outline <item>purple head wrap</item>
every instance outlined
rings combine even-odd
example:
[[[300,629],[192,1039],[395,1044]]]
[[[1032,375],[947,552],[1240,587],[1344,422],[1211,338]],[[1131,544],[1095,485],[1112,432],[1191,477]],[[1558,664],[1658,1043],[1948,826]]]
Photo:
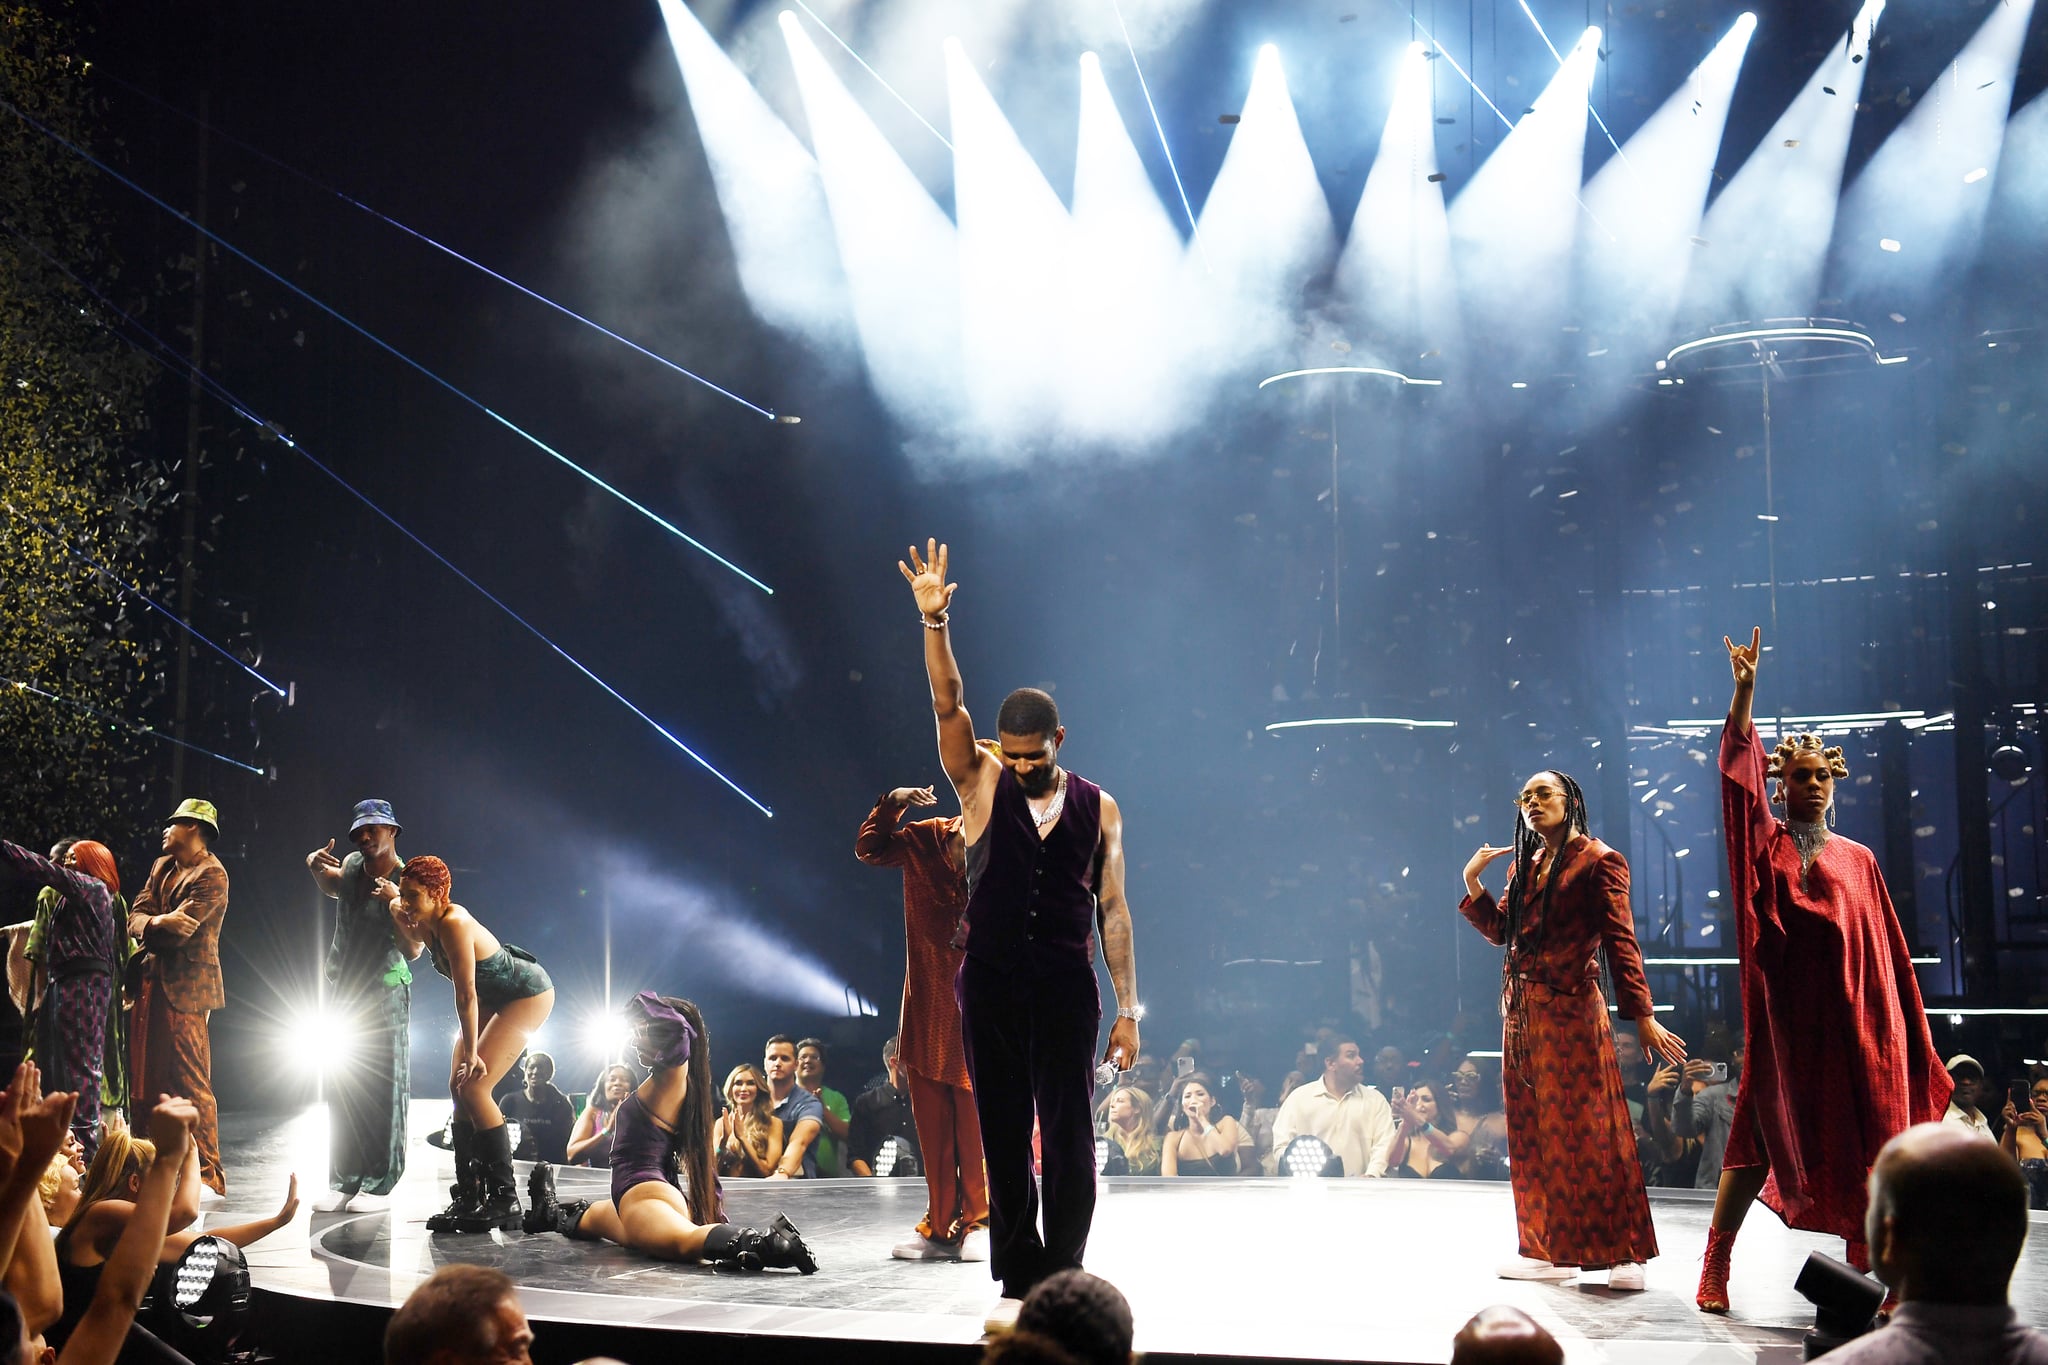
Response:
[[[638,1049],[642,1064],[652,1069],[680,1066],[689,1060],[697,1033],[686,1017],[653,991],[641,991],[632,998],[631,1005],[641,1016],[636,1031],[641,1040]]]

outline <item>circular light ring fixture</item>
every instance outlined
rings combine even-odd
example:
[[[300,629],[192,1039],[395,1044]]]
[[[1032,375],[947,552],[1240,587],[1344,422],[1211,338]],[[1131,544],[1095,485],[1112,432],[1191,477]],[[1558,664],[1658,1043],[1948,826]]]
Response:
[[[1358,375],[1377,376],[1396,380],[1405,386],[1442,387],[1444,380],[1411,377],[1398,371],[1379,367],[1361,366],[1333,366],[1300,369],[1274,374],[1260,381],[1257,388],[1262,389],[1277,382],[1308,377],[1331,375]]]
[[[1844,320],[1828,318],[1767,319],[1757,324],[1731,324],[1728,330],[1716,330],[1672,347],[1655,368],[1661,374],[1675,374],[1685,360],[1703,370],[1752,369],[1765,362],[1778,365],[1822,363],[1861,353],[1880,367],[1907,363],[1908,355],[1886,355],[1870,332]],[[1730,362],[1709,365],[1708,358],[1732,348],[1746,353]],[[1782,354],[1780,348],[1797,348],[1802,354]]]

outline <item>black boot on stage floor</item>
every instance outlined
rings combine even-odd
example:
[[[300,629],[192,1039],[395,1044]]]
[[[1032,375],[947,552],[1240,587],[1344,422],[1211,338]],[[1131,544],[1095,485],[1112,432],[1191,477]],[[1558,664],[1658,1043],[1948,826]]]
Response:
[[[502,1122],[494,1128],[476,1132],[473,1139],[475,1179],[479,1185],[475,1206],[454,1218],[454,1230],[466,1233],[480,1233],[497,1229],[509,1231],[520,1230],[523,1221],[507,1126]]]
[[[532,1170],[528,1185],[529,1206],[524,1215],[523,1229],[527,1234],[558,1233],[566,1237],[583,1239],[577,1228],[592,1202],[587,1200],[564,1202],[559,1200],[554,1182],[553,1167],[545,1161],[537,1161]]]
[[[806,1275],[817,1272],[817,1262],[797,1229],[783,1214],[776,1214],[767,1231],[730,1224],[719,1224],[709,1230],[702,1258],[714,1264],[752,1271],[773,1268],[795,1268]]]
[[[460,1231],[459,1220],[474,1213],[478,1200],[477,1177],[474,1167],[475,1127],[470,1122],[457,1118],[450,1124],[450,1148],[455,1161],[456,1181],[450,1186],[451,1202],[447,1208],[425,1220],[429,1232]]]

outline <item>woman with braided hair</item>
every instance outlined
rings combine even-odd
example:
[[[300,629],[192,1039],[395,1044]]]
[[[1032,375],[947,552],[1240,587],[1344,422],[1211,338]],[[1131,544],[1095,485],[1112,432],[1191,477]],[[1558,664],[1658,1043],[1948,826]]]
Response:
[[[1532,775],[1517,798],[1516,840],[1511,847],[1482,846],[1463,869],[1466,894],[1459,910],[1489,942],[1505,947],[1503,1003],[1505,1107],[1521,1256],[1500,1268],[1502,1278],[1569,1281],[1582,1269],[1608,1269],[1612,1289],[1643,1289],[1643,1263],[1658,1251],[1599,975],[1602,949],[1608,959],[1622,1017],[1634,1019],[1642,1047],[1682,1064],[1685,1042],[1657,1023],[1634,932],[1628,868],[1624,857],[1588,834],[1583,794],[1571,777],[1553,770]],[[1511,854],[1515,863],[1499,902],[1479,882],[1483,869]]]
[[[1720,745],[1723,814],[1741,969],[1746,1053],[1696,1300],[1704,1312],[1729,1312],[1728,1274],[1733,1242],[1751,1203],[1759,1198],[1793,1228],[1843,1236],[1851,1265],[1869,1270],[1863,1233],[1868,1171],[1885,1142],[1909,1126],[1942,1118],[1953,1084],[1935,1052],[1906,942],[1871,850],[1832,831],[1834,782],[1849,775],[1841,752],[1808,733],[1784,737],[1768,759],[1752,721],[1753,691],[1762,646],[1760,627],[1746,648],[1724,637],[1735,685]],[[1782,821],[1770,813],[1775,802],[1786,808]]]
[[[708,1035],[699,1009],[688,1000],[641,991],[626,1006],[638,1059],[650,1075],[619,1104],[612,1122],[611,1199],[561,1202],[549,1163],[536,1162],[529,1180],[530,1205],[523,1222],[527,1234],[554,1232],[573,1239],[611,1241],[658,1259],[706,1262],[745,1269],[794,1268],[808,1276],[818,1267],[802,1236],[785,1215],[776,1214],[765,1231],[726,1223],[714,1149],[717,1094],[712,1076]]]

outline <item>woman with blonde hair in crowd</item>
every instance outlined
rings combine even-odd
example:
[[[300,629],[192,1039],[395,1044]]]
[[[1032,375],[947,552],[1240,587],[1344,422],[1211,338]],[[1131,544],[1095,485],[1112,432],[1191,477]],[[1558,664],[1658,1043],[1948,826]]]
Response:
[[[579,1116],[567,1145],[568,1162],[602,1169],[610,1166],[611,1124],[618,1106],[631,1092],[638,1080],[631,1069],[620,1063],[613,1063],[603,1068],[591,1086],[584,1110]]]
[[[1106,1114],[1108,1121],[1106,1134],[1125,1157],[1129,1175],[1159,1175],[1163,1148],[1160,1138],[1151,1125],[1152,1099],[1145,1091],[1136,1087],[1126,1086],[1115,1090],[1109,1098]]]
[[[776,1169],[784,1150],[783,1122],[775,1116],[767,1084],[760,1070],[744,1062],[731,1069],[722,1088],[727,1106],[718,1121],[717,1130],[719,1169],[722,1176],[766,1177]]]

